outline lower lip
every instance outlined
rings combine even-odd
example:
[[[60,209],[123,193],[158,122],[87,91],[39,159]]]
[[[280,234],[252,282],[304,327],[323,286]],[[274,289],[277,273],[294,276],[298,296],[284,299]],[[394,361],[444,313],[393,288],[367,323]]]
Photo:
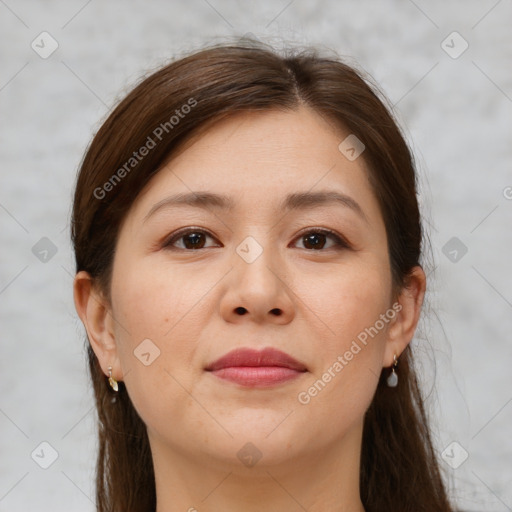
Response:
[[[241,385],[249,387],[261,387],[270,386],[286,382],[296,378],[304,373],[289,368],[275,367],[228,367],[210,372],[217,377]]]

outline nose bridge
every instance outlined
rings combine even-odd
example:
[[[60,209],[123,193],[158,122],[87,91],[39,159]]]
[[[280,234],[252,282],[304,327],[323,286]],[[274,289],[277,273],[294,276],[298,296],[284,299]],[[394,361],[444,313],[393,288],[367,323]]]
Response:
[[[261,229],[257,234],[252,230],[253,234],[247,236],[240,242],[236,248],[236,252],[238,255],[246,264],[251,265],[258,259],[267,261],[269,254],[268,252],[269,248],[268,234],[263,234]],[[266,255],[262,259],[261,257],[265,251],[265,247],[267,251]]]
[[[234,264],[238,271],[237,280],[243,281],[250,280],[253,287],[258,285],[265,286],[269,292],[268,288],[271,283],[275,289],[276,285],[274,282],[277,278],[274,273],[273,269],[279,266],[278,262],[279,258],[278,250],[273,245],[271,233],[263,228],[247,230],[250,234],[245,236],[241,242],[235,248],[236,256]]]

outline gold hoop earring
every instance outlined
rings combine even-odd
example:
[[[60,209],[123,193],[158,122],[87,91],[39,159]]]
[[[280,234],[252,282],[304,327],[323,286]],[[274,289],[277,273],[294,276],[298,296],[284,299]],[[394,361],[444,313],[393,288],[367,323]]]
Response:
[[[109,375],[108,380],[109,384],[113,390],[117,392],[118,390],[118,383],[112,376],[112,367],[110,366],[108,367]]]
[[[390,387],[396,387],[398,383],[398,376],[395,370],[398,364],[398,360],[396,356],[396,354],[394,354],[394,360],[391,373],[387,378],[387,385]]]

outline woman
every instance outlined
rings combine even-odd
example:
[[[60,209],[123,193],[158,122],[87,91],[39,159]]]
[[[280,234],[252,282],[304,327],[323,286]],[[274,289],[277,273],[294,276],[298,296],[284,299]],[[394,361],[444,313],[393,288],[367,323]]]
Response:
[[[413,366],[410,344],[418,322],[427,281],[420,262],[422,234],[412,156],[396,124],[373,88],[351,67],[310,50],[282,56],[266,46],[251,44],[212,46],[169,64],[142,81],[112,112],[88,147],[78,176],[72,218],[72,236],[76,257],[75,306],[88,334],[88,355],[99,421],[97,511],[363,511],[451,511],[435,455]]]

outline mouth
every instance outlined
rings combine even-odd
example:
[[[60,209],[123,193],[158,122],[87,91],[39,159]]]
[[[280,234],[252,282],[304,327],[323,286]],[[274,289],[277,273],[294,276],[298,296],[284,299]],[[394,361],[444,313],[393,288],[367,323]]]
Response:
[[[273,348],[258,350],[246,348],[241,348],[232,351],[207,366],[205,370],[218,378],[248,387],[266,387],[284,383],[299,377],[308,370],[305,366],[288,354]]]

